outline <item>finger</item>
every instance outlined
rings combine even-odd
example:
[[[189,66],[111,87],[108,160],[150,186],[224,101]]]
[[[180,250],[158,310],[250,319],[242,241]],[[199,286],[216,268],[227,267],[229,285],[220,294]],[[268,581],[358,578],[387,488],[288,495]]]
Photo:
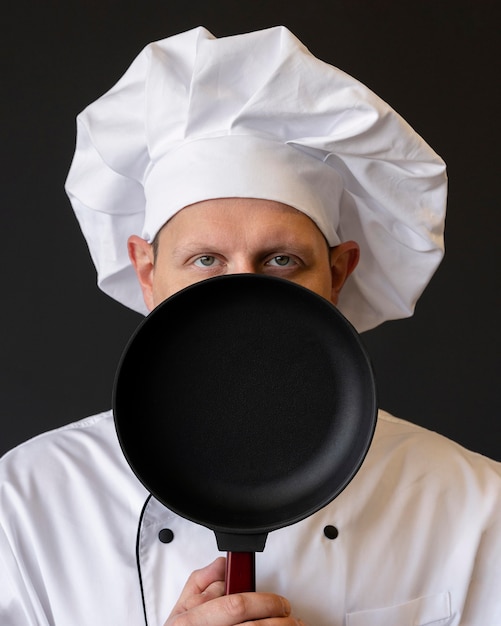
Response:
[[[183,626],[233,626],[246,622],[274,618],[286,618],[290,616],[291,608],[287,599],[277,595],[268,593],[252,593],[232,594],[216,598],[199,605],[183,614]],[[298,624],[292,617],[289,624]],[[284,621],[283,626],[287,626]]]
[[[216,581],[210,584],[203,592],[199,594],[195,594],[189,597],[184,600],[184,606],[186,610],[188,610],[215,598],[223,596],[225,593],[225,585],[224,581]]]
[[[172,613],[177,613],[186,610],[186,605],[193,596],[198,596],[209,590],[210,586],[218,583],[224,587],[225,569],[225,565],[226,559],[223,557],[219,557],[205,567],[194,571],[189,577],[173,610]],[[214,597],[214,588],[212,592],[211,598]]]

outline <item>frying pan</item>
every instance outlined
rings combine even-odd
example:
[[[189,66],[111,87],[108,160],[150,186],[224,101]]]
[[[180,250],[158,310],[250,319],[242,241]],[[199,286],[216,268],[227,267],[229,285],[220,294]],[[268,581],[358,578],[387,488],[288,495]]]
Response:
[[[113,392],[114,419],[120,445],[134,473],[154,497],[177,514],[214,530],[219,550],[228,551],[227,592],[254,590],[254,553],[264,549],[268,532],[298,522],[326,505],[342,491],[357,472],[369,448],[375,427],[377,410],[374,378],[370,362],[356,331],[332,304],[305,288],[279,278],[242,274],[206,279],[179,292],[155,308],[133,334],[121,358],[116,375]]]

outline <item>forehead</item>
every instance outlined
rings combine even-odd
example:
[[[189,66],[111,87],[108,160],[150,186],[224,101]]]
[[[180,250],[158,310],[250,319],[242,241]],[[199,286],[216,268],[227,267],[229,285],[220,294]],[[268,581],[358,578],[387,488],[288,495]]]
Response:
[[[219,198],[199,202],[185,207],[170,219],[163,227],[160,232],[162,238],[179,238],[212,233],[223,236],[254,233],[264,237],[266,233],[277,232],[300,236],[314,235],[323,239],[323,235],[315,223],[306,215],[297,209],[283,203],[271,200],[248,198]]]

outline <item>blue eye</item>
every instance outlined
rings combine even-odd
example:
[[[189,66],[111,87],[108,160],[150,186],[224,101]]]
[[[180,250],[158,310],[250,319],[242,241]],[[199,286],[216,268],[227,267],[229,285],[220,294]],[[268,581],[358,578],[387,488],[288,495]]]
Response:
[[[211,267],[216,262],[216,258],[214,256],[208,255],[204,255],[194,260],[194,264],[199,267]]]
[[[283,267],[290,265],[292,261],[290,256],[285,255],[278,255],[274,257],[269,261],[269,265],[273,265]]]

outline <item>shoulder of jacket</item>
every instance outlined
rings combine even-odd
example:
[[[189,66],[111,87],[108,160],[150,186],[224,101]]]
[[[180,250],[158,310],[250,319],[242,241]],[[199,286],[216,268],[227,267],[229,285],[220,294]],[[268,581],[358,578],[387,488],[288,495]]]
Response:
[[[16,465],[24,459],[37,458],[40,454],[44,454],[50,449],[67,445],[75,438],[75,434],[85,433],[96,442],[108,440],[115,436],[112,410],[108,410],[61,426],[57,428],[46,431],[31,438],[9,450],[0,459],[0,471],[12,465]]]
[[[485,470],[501,480],[501,463],[469,449],[441,434],[414,423],[396,417],[381,409],[378,414],[378,422],[376,430],[376,436],[380,442],[390,446],[405,446],[421,457],[425,456],[428,461],[434,458],[445,464],[452,464],[457,463],[469,465],[479,471]],[[412,440],[414,445],[408,446]]]

